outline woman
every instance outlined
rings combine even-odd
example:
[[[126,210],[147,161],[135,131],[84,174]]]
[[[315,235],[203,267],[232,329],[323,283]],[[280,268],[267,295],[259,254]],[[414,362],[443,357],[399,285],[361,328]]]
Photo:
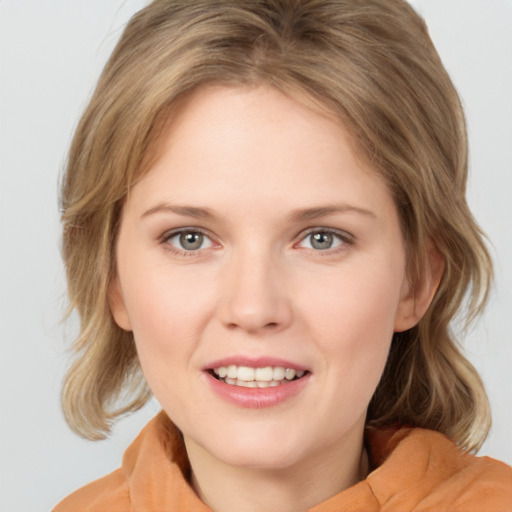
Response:
[[[402,0],[156,1],[132,18],[107,65],[74,137],[62,192],[64,232],[63,248],[71,301],[83,319],[76,358],[63,387],[64,410],[73,429],[87,438],[102,438],[118,416],[141,407],[152,392],[164,408],[126,452],[122,469],[78,491],[59,505],[55,511],[102,510],[291,510],[508,510],[512,507],[511,470],[502,463],[469,455],[482,444],[490,425],[486,396],[476,371],[458,350],[448,326],[469,292],[468,320],[477,315],[485,304],[491,273],[488,253],[465,201],[467,154],[465,128],[459,100],[418,15]]]

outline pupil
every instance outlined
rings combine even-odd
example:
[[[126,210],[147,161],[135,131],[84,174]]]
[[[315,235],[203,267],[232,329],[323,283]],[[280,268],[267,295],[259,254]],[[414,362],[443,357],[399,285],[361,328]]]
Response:
[[[316,249],[323,250],[329,249],[332,245],[333,239],[332,235],[328,233],[317,233],[312,235],[311,242],[312,247]]]
[[[180,235],[180,243],[184,249],[189,250],[193,250],[198,249],[201,247],[203,240],[203,235],[200,233],[185,233]]]

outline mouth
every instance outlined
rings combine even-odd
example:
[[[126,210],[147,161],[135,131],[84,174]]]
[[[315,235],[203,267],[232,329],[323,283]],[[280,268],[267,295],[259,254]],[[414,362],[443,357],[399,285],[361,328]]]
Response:
[[[251,367],[247,366],[227,365],[229,366],[221,366],[209,369],[208,373],[217,380],[229,385],[250,388],[265,388],[281,386],[299,380],[309,373],[308,371],[291,368],[287,368],[280,366]]]

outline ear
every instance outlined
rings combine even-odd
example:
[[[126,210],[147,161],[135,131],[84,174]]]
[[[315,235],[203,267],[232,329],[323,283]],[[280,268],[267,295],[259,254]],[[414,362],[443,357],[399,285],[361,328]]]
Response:
[[[413,327],[421,320],[431,303],[436,292],[444,272],[445,264],[445,260],[443,256],[430,239],[427,243],[427,257],[426,266],[423,270],[422,274],[415,283],[411,283],[409,279],[405,279],[402,289],[402,294],[395,318],[394,331],[401,332],[409,329]]]
[[[111,282],[109,286],[108,301],[111,313],[117,325],[121,328],[127,331],[131,331],[132,330],[121,287],[117,275]]]

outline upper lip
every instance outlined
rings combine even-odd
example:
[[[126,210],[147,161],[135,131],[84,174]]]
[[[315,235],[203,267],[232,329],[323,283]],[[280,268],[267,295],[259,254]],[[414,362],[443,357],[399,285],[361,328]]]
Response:
[[[307,366],[282,358],[264,356],[260,357],[240,356],[230,356],[216,360],[210,363],[203,368],[205,370],[209,370],[217,368],[231,366],[229,365],[244,366],[253,368],[276,367],[281,367],[305,371],[309,370]]]

